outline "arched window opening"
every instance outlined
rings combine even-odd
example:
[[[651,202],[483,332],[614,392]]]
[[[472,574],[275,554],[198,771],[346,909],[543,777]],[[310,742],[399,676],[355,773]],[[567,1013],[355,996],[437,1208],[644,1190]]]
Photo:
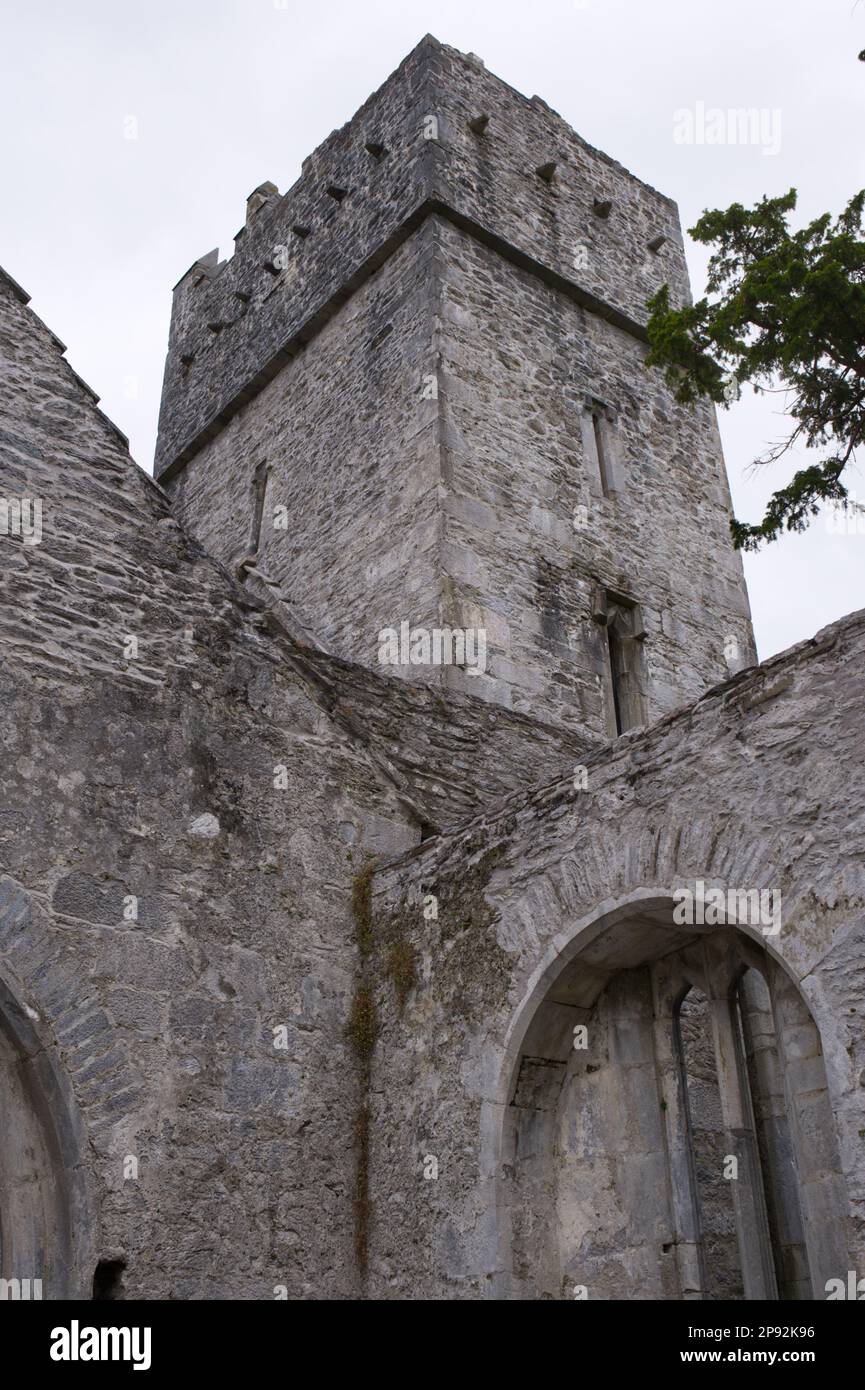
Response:
[[[761,1300],[822,1298],[826,1283],[849,1267],[847,1197],[819,1032],[800,990],[780,963],[758,941],[733,925],[698,931],[675,924],[670,900],[660,898],[587,930],[582,950],[566,949],[522,1028],[503,1117],[495,1217],[503,1234],[500,1255],[509,1297],[546,1298]]]

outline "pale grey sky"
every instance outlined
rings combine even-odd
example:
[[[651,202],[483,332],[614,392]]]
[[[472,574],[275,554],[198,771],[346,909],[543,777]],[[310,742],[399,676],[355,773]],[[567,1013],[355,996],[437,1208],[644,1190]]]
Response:
[[[252,188],[269,178],[284,191],[299,174],[301,161],[332,129],[342,124],[426,32],[483,58],[488,68],[528,95],[539,93],[586,138],[678,202],[686,229],[704,209],[798,188],[802,218],[840,209],[865,180],[862,129],[865,67],[855,56],[865,45],[865,4],[852,0],[442,0],[434,4],[411,0],[125,0],[3,0],[4,71],[0,97],[5,204],[0,261],[32,296],[32,307],[65,342],[70,362],[102,397],[103,408],[129,436],[134,457],[151,470],[172,286],[194,259],[216,245],[229,255]],[[865,534],[837,535],[820,518],[807,535],[790,537],[745,561],[760,654],[763,659],[865,603]],[[756,521],[767,495],[791,474],[792,459],[754,476],[745,470],[750,459],[786,429],[779,401],[748,397],[720,417],[728,470],[739,515]],[[751,107],[765,112],[767,139],[751,144],[683,144],[675,138],[677,110],[697,111]],[[694,294],[702,293],[706,252],[687,243]],[[850,484],[865,501],[861,470]]]

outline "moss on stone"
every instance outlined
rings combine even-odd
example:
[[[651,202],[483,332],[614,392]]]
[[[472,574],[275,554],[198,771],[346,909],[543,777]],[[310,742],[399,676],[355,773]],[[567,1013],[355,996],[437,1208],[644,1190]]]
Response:
[[[364,1078],[368,1075],[371,1058],[379,1030],[377,1011],[372,993],[366,984],[361,983],[356,990],[353,998],[347,1026],[347,1034],[354,1052],[361,1064]]]
[[[417,980],[416,956],[414,949],[405,935],[400,932],[391,943],[388,952],[388,973],[394,984],[399,1011],[403,1012],[409,994]]]
[[[373,941],[372,926],[372,877],[375,869],[376,857],[371,855],[364,865],[355,875],[352,881],[351,900],[352,911],[355,923],[355,933],[357,944],[362,956],[367,956],[371,950]]]

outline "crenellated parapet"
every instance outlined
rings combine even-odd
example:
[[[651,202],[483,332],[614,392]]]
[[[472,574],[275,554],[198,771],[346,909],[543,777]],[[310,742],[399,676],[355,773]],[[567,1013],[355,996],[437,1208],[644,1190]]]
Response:
[[[168,478],[192,456],[308,342],[338,309],[430,215],[443,217],[626,331],[644,337],[645,300],[666,280],[682,298],[688,290],[676,205],[586,143],[540,97],[527,98],[485,70],[482,62],[426,37],[346,125],[332,133],[303,164],[301,176],[283,196],[272,182],[260,185],[248,198],[246,222],[235,239],[234,255],[220,262],[217,250],[197,260],[176,285],[162,401],[155,474]]]

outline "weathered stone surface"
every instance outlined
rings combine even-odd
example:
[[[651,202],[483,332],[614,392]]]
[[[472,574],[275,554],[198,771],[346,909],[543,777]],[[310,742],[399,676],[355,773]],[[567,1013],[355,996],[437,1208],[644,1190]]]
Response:
[[[224,263],[208,258],[193,265],[176,287],[157,462],[157,475],[194,450],[315,334],[319,327],[432,212],[473,226],[479,235],[506,243],[513,256],[543,265],[583,299],[623,322],[643,321],[645,298],[667,277],[686,295],[687,277],[675,205],[588,144],[539,98],[528,99],[460,53],[427,36],[345,126],[335,132],[306,160],[300,177],[281,199],[271,198],[244,230],[233,256]],[[562,155],[553,184],[538,180],[533,170],[552,146]],[[597,218],[592,205],[599,190],[615,191],[615,210],[607,222]],[[481,138],[467,124],[479,106],[493,114]],[[647,251],[647,242],[661,229],[671,237],[663,257]],[[264,266],[283,247],[287,264],[276,277]],[[333,184],[349,190],[342,202],[327,195]],[[574,269],[580,247],[588,251],[586,267]],[[383,158],[370,153],[369,143],[385,146]]]
[[[862,728],[865,615],[855,614],[766,665],[724,678],[754,656],[741,569],[726,532],[727,488],[712,412],[681,410],[644,368],[643,301],[663,277],[688,294],[674,206],[574,135],[538,97],[528,101],[468,58],[427,38],[349,124],[318,149],[285,199],[266,183],[254,191],[233,260],[198,262],[176,291],[160,436],[163,488],[142,474],[16,283],[0,274],[0,498],[38,498],[43,510],[39,542],[0,534],[0,1178],[3,1277],[44,1278],[46,1297],[90,1296],[98,1261],[123,1261],[122,1296],[149,1298],[573,1298],[822,1297],[828,1279],[865,1265],[865,963]],[[486,627],[491,661],[481,677],[456,668],[379,668],[377,633],[400,622]],[[628,596],[645,727],[614,740],[612,624]],[[718,921],[677,922],[672,906],[684,887],[703,910],[712,890],[734,894]],[[606,401],[605,492],[586,395]],[[761,893],[781,895],[773,931],[746,916]],[[733,1187],[717,1171],[732,1155],[740,1167]]]
[[[401,1011],[382,960],[377,996],[380,1030],[372,1074],[373,1117],[373,1288],[379,1297],[470,1297],[569,1296],[572,1285],[588,1285],[590,1297],[681,1297],[663,1271],[663,1250],[677,1245],[663,1201],[653,1207],[648,1195],[663,1190],[645,1176],[630,1195],[625,1170],[611,1171],[610,1151],[649,1152],[639,1133],[663,1112],[653,1082],[628,1090],[602,1079],[615,1062],[629,1070],[639,1061],[619,1029],[606,1036],[605,1010],[621,966],[699,945],[702,936],[672,922],[673,893],[699,879],[718,887],[778,889],[784,906],[777,936],[747,924],[736,935],[758,943],[761,970],[776,962],[797,992],[795,1027],[775,1012],[784,1043],[789,1108],[799,1116],[798,1165],[816,1175],[812,1210],[820,1210],[821,1181],[827,1183],[822,1229],[833,1271],[843,1257],[853,1269],[865,1262],[865,1213],[861,1181],[865,1101],[858,1070],[864,996],[860,965],[865,879],[858,838],[863,817],[861,735],[865,614],[855,614],[770,662],[715,688],[691,707],[588,757],[588,789],[576,792],[569,778],[505,800],[496,810],[380,868],[373,900],[374,934],[386,943],[395,925],[418,960],[417,983]],[[537,1066],[569,1058],[570,1032],[525,1035],[553,982],[574,1023],[588,1020],[590,1048],[570,1056],[585,1063],[578,1111],[537,1099]],[[568,1171],[566,1156],[551,1174],[547,1157],[585,1145],[586,1127],[594,1135],[583,1153],[581,1187],[571,1179],[558,1216],[545,1215],[551,1189]],[[707,1256],[730,1267],[729,1233],[718,1217],[703,1234]],[[818,1236],[813,1236],[809,1296],[824,1297]],[[461,1249],[444,1260],[437,1240],[445,1211]],[[638,1211],[651,1207],[662,1234],[636,1239]],[[517,1111],[532,1118],[509,1152],[506,1123]],[[440,1159],[437,1183],[423,1181],[421,1146]],[[719,1123],[698,1108],[692,1120],[708,1135]],[[468,1015],[460,1002],[475,993],[485,998],[483,1010]],[[483,953],[470,949],[480,919],[489,945]],[[702,1163],[731,1152],[729,1140],[704,1151]],[[569,1142],[555,1141],[556,1124],[577,1126]],[[434,921],[422,909],[432,893],[439,904]],[[552,1249],[547,1275],[534,1262]],[[595,1224],[601,1244],[582,1245]],[[606,1098],[590,1099],[604,1083],[613,1086]],[[498,952],[507,953],[503,991]],[[468,887],[474,916],[464,911]]]
[[[42,544],[26,548],[14,536],[0,539],[3,781],[0,821],[0,979],[15,978],[46,1047],[66,1076],[91,1147],[78,1153],[94,1192],[86,1267],[70,1274],[88,1294],[97,1257],[118,1250],[127,1261],[127,1297],[273,1297],[274,1286],[337,1297],[353,1292],[350,1116],[357,1084],[343,1030],[354,978],[351,883],[366,854],[415,844],[421,831],[392,786],[315,699],[315,688],[281,662],[275,641],[225,573],[181,533],[159,488],[137,469],[66,367],[48,331],[10,292],[0,296],[5,441],[0,491],[44,500]],[[332,1219],[322,1224],[318,1201],[293,1214],[290,1237],[267,1217],[283,1188],[301,1176],[304,1190],[333,1194]],[[46,1269],[46,1297],[62,1292],[62,1271]],[[138,1179],[123,1178],[128,1156],[138,1162]],[[287,1048],[276,1051],[274,1028],[285,1027]],[[273,786],[276,766],[287,769],[285,789]],[[137,901],[135,919],[123,917],[131,894]],[[128,656],[130,636],[138,638],[138,657]]]
[[[688,293],[679,230],[660,257],[645,249],[652,227],[676,225],[675,206],[583,143],[545,104],[527,100],[460,54],[426,39],[356,117],[317,152],[298,186],[258,215],[255,234],[212,279],[193,274],[177,291],[163,400],[159,455],[177,514],[208,550],[232,566],[248,557],[259,468],[270,469],[255,560],[300,621],[328,650],[365,666],[377,665],[380,632],[401,625],[484,630],[489,654],[481,676],[447,665],[386,667],[384,672],[459,690],[599,739],[612,733],[605,636],[594,615],[598,590],[624,594],[639,606],[643,635],[635,658],[645,723],[653,721],[728,674],[733,643],[739,667],[755,660],[741,561],[728,542],[729,497],[713,407],[679,407],[658,374],[645,371],[645,300],[665,280],[680,300]],[[295,243],[290,264],[276,283],[260,266],[263,236],[278,239],[314,188],[327,220],[317,237]],[[350,288],[277,364],[268,383],[257,383],[255,363],[326,288],[339,265]],[[208,326],[240,278],[265,277],[269,296],[215,336]],[[603,402],[606,494],[601,486],[588,402]],[[392,220],[404,216],[408,188],[421,209],[396,245],[387,240]],[[534,175],[540,152],[554,146],[563,153],[551,186]],[[372,160],[364,145],[374,124],[387,132],[388,159]],[[319,190],[336,174],[352,194],[337,207]],[[359,285],[348,269],[376,249],[376,269]],[[599,188],[616,195],[607,221],[592,210]],[[491,115],[482,137],[469,128],[473,108]],[[196,359],[188,369],[178,362],[191,335]],[[213,395],[238,399],[229,421]],[[424,139],[428,112],[438,113],[435,139]],[[174,465],[179,427],[191,432]]]

